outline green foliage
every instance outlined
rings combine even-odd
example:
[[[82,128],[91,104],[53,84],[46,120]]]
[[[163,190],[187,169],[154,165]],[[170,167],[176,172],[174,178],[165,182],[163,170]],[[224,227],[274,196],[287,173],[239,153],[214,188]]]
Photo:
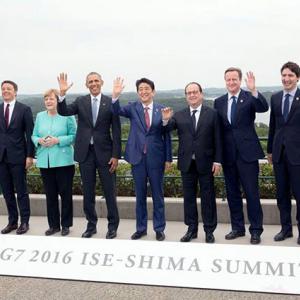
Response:
[[[127,163],[120,162],[117,172],[117,195],[122,196],[135,196],[134,185],[131,173],[131,166]],[[173,163],[170,170],[166,171],[164,179],[164,193],[166,197],[183,197],[182,182],[180,172],[177,168],[176,163]],[[260,192],[261,198],[270,199],[274,199],[275,197],[276,187],[274,181],[272,166],[268,164],[260,164],[260,178],[259,176]],[[28,188],[30,193],[35,193],[40,194],[44,193],[42,181],[40,174],[39,169],[32,167],[28,175]],[[221,175],[215,178],[215,184],[216,196],[219,198],[226,198],[223,173]],[[82,195],[82,189],[78,165],[76,169],[73,186],[73,195]],[[102,187],[97,177],[96,192],[97,195],[103,195]],[[150,188],[148,188],[148,194],[150,197],[151,193]]]

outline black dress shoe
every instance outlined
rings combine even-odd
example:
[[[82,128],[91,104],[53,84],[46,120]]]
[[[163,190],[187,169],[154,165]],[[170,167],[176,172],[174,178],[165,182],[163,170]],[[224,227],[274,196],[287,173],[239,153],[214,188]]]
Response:
[[[206,235],[205,239],[206,243],[214,243],[215,242],[215,238],[213,234],[214,233],[206,233]]]
[[[27,223],[21,223],[17,230],[16,229],[16,234],[21,235],[21,234],[25,234],[29,229],[29,224]]]
[[[189,231],[187,231],[185,235],[179,240],[182,242],[189,242],[193,239],[197,238],[197,232]]]
[[[282,241],[286,239],[287,238],[293,237],[293,235],[292,231],[284,231],[282,230],[274,236],[274,241]]]
[[[67,236],[70,232],[69,227],[62,227],[61,235],[63,236]]]
[[[232,230],[231,232],[226,235],[225,234],[225,239],[227,240],[231,240],[236,239],[236,238],[245,236],[245,232],[241,231]]]
[[[19,227],[18,226],[17,224],[8,224],[5,228],[1,230],[2,235],[3,234],[7,234],[14,230],[15,230]]]
[[[48,236],[52,235],[60,231],[60,228],[53,228],[51,227],[45,231],[45,235]]]
[[[141,231],[143,232],[136,231],[131,237],[132,240],[136,240],[141,238],[142,237],[147,235],[147,232],[145,231]]]
[[[108,230],[107,234],[106,235],[106,239],[114,239],[117,235],[117,231],[115,230]]]
[[[156,232],[156,239],[157,241],[161,241],[165,240],[165,235],[163,231],[161,232]]]
[[[88,228],[82,235],[83,238],[91,238],[92,236],[93,235],[97,233],[97,230],[95,229],[88,230]]]
[[[260,235],[256,233],[252,233],[254,234],[251,234],[250,243],[253,244],[259,244],[261,241]]]

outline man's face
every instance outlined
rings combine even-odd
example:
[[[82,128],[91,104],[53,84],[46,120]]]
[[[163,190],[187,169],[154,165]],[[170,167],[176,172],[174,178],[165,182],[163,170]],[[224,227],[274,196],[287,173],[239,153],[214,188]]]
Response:
[[[229,93],[234,95],[238,93],[240,89],[241,85],[241,80],[237,71],[230,71],[225,74],[225,79],[226,87]]]
[[[154,94],[155,96],[155,91],[153,90],[152,89],[150,85],[146,83],[141,83],[138,87],[138,88],[137,92],[141,102],[145,104],[150,104],[153,100]]]
[[[2,96],[5,102],[10,102],[16,98],[16,94],[17,95],[13,85],[9,83],[4,83],[1,88],[2,92]]]
[[[200,106],[202,104],[203,100],[203,95],[200,91],[198,85],[194,84],[191,84],[187,86],[185,92],[187,101],[189,106],[193,107],[191,108],[196,108]]]
[[[289,92],[290,91],[294,90],[297,86],[298,81],[299,79],[296,75],[296,74],[292,72],[289,68],[285,68],[281,73],[281,78],[284,90]]]
[[[86,80],[86,86],[89,90],[92,95],[94,96],[98,96],[101,92],[101,88],[103,84],[103,81],[101,77],[96,74],[91,74],[93,75],[89,75]]]

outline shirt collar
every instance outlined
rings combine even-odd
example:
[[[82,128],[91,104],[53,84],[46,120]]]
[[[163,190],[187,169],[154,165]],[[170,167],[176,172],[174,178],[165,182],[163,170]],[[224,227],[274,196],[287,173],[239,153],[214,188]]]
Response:
[[[152,110],[153,108],[153,101],[148,105],[144,105],[142,102],[143,109],[146,109],[144,108],[148,107],[148,109]]]
[[[240,89],[237,94],[234,95],[228,92],[228,100],[231,100],[232,95],[233,96],[237,97],[235,98],[238,99],[241,92],[241,89]]]
[[[15,105],[16,101],[16,99],[13,100],[9,102],[3,101],[4,103],[5,108],[7,104],[10,104],[10,107],[13,107]]]
[[[284,90],[283,92],[283,96],[284,98],[286,94],[288,94],[293,97],[295,96],[297,89],[297,87],[295,87],[295,89],[289,92]]]
[[[99,95],[95,96],[94,97],[91,93],[90,96],[92,101],[94,98],[98,98],[97,99],[100,103],[101,97],[101,92]]]
[[[193,113],[194,110],[198,110],[196,111],[199,112],[201,111],[202,104],[201,104],[196,108],[192,108],[194,107],[189,106],[190,110],[190,113]]]

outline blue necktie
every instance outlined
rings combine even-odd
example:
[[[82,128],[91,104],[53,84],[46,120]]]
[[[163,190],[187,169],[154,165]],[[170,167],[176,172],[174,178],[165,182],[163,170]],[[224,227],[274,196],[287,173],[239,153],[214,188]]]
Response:
[[[237,97],[233,96],[230,98],[232,99],[231,110],[231,124],[233,125],[235,121],[236,115],[236,111],[237,105],[236,98]]]
[[[285,122],[287,121],[289,112],[289,100],[290,94],[286,94],[285,97],[283,111],[283,117]]]

